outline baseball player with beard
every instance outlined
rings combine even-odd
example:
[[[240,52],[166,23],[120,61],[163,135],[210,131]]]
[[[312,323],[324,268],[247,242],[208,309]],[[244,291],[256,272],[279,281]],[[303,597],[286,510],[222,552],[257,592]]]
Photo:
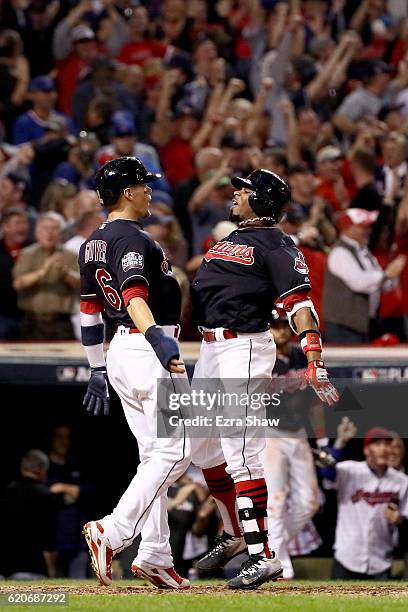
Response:
[[[175,439],[157,439],[156,434],[157,400],[157,379],[170,377],[174,388],[179,384],[188,384],[177,341],[181,303],[180,289],[162,249],[139,225],[138,220],[148,215],[151,189],[147,184],[157,179],[157,175],[150,173],[137,158],[123,157],[108,162],[97,171],[96,186],[102,203],[108,210],[108,218],[81,247],[79,255],[81,278],[81,323],[82,341],[92,371],[84,401],[88,411],[97,415],[103,409],[106,415],[109,409],[108,379],[120,398],[128,424],[139,445],[140,464],[136,474],[111,514],[85,525],[84,532],[94,569],[101,584],[108,585],[112,582],[111,564],[113,556],[132,543],[140,532],[143,538],[137,556],[132,565],[132,571],[160,588],[180,589],[189,587],[189,581],[179,576],[174,569],[169,540],[169,529],[167,519],[167,490],[186,470],[190,463],[190,445],[183,433]],[[105,359],[103,349],[104,333],[103,316],[116,330]]]
[[[193,305],[203,339],[194,374],[194,379],[238,379],[242,388],[247,388],[258,379],[270,379],[276,356],[275,344],[269,330],[269,322],[274,303],[278,299],[282,302],[293,330],[297,333],[308,362],[305,376],[323,403],[332,404],[338,400],[337,391],[330,382],[321,357],[322,347],[317,318],[309,293],[311,288],[305,259],[292,240],[275,226],[280,220],[291,197],[289,186],[279,176],[267,170],[254,170],[247,178],[234,177],[231,182],[235,189],[230,219],[239,223],[236,230],[213,246],[206,254],[192,286]],[[216,501],[224,524],[224,531],[212,549],[197,565],[201,572],[210,572],[222,567],[233,557],[246,550],[250,558],[243,565],[239,574],[227,583],[233,589],[254,589],[269,580],[275,580],[282,575],[282,566],[276,555],[269,547],[266,521],[267,491],[261,459],[265,438],[251,435],[244,426],[240,436],[224,437],[221,429],[217,438],[192,440],[192,461],[202,468],[209,489]]]

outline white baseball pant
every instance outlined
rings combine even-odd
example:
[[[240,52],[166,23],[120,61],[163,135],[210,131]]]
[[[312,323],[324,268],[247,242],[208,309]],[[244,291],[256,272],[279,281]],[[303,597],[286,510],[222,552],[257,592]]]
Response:
[[[224,382],[231,378],[237,381],[232,386],[235,391],[239,390],[244,393],[253,379],[270,379],[276,357],[276,346],[269,331],[254,333],[239,333],[237,338],[229,339],[224,339],[222,334],[223,328],[218,328],[214,331],[219,340],[212,342],[202,341],[198,360],[195,367],[192,386],[201,379],[219,379]],[[193,463],[202,468],[210,468],[227,462],[226,470],[236,482],[263,477],[264,471],[261,459],[261,454],[265,444],[264,436],[251,435],[250,429],[243,429],[241,437],[223,437],[222,427],[216,437],[206,438],[191,438]]]
[[[107,370],[110,383],[119,395],[127,422],[138,443],[140,460],[136,474],[111,514],[107,515],[100,521],[110,542],[115,554],[130,545],[141,532],[142,539],[137,558],[137,562],[157,567],[171,567],[173,563],[169,541],[169,530],[167,516],[167,490],[187,469],[191,461],[189,440],[187,436],[175,438],[157,438],[157,385],[158,379],[171,377],[176,386],[178,380],[188,384],[187,374],[179,375],[171,374],[163,368],[151,346],[141,333],[129,334],[127,328],[120,327],[111,342],[107,355]],[[163,331],[174,337],[174,326],[163,326]]]
[[[269,544],[276,552],[284,568],[284,578],[293,578],[293,570],[288,549],[288,543],[295,535],[299,533],[316,512],[318,508],[318,487],[315,468],[312,454],[304,429],[297,432],[287,432],[287,437],[280,437],[285,435],[284,431],[276,432],[276,436],[267,438],[265,449],[263,453],[264,475],[268,490],[268,528]]]

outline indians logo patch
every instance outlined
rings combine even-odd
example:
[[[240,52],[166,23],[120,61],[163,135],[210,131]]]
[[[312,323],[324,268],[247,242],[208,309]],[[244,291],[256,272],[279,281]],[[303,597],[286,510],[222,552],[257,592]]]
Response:
[[[254,248],[244,244],[243,245],[225,241],[220,241],[215,244],[206,254],[204,257],[205,261],[209,262],[213,259],[220,259],[225,261],[229,261],[245,265],[254,265]]]
[[[294,269],[298,272],[302,274],[307,274],[309,273],[309,269],[305,260],[304,254],[299,251],[298,250],[298,254],[295,260]]]
[[[144,258],[142,254],[135,252],[129,252],[123,256],[121,262],[123,270],[126,272],[131,269],[139,269],[143,268],[144,264]]]

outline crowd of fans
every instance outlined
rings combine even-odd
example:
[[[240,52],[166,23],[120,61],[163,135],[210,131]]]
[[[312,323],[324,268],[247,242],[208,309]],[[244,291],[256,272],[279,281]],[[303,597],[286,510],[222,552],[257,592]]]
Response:
[[[119,155],[137,155],[150,170],[163,173],[154,186],[151,216],[145,226],[164,247],[185,293],[184,318],[189,321],[188,287],[206,249],[230,232],[229,209],[233,190],[228,179],[233,174],[245,175],[255,168],[265,167],[287,178],[294,198],[281,227],[292,236],[309,260],[314,299],[328,341],[357,343],[365,340],[396,342],[406,340],[408,323],[408,175],[407,152],[408,116],[408,5],[401,0],[190,0],[96,0],[5,0],[1,6],[0,55],[0,202],[1,224],[0,259],[0,339],[74,339],[79,279],[73,254],[102,219],[102,210],[94,189],[94,172],[103,163]],[[338,291],[356,314],[350,318],[350,307],[338,314]],[[361,213],[347,216],[352,208]]]

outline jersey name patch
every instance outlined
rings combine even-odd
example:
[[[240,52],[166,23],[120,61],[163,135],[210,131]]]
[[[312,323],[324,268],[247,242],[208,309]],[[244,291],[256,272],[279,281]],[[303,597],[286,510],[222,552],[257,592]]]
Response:
[[[106,263],[106,255],[107,243],[102,240],[91,240],[86,244],[85,251],[85,256],[84,254],[85,263],[92,261],[96,261]]]
[[[302,274],[307,274],[309,273],[309,269],[305,260],[304,254],[299,251],[297,256],[295,259],[294,269],[298,272]]]
[[[129,252],[123,256],[121,262],[123,270],[126,272],[131,269],[139,269],[143,268],[144,264],[144,258],[142,254],[135,252]]]
[[[354,504],[362,500],[368,504],[372,506],[380,504],[390,503],[396,496],[395,492],[389,491],[382,492],[376,491],[373,492],[365,491],[363,489],[359,489],[352,495],[351,499]]]
[[[213,246],[206,254],[204,257],[205,261],[209,262],[213,259],[220,259],[225,261],[229,261],[245,265],[254,265],[254,247],[250,247],[245,244],[241,245],[226,241],[220,241]]]

